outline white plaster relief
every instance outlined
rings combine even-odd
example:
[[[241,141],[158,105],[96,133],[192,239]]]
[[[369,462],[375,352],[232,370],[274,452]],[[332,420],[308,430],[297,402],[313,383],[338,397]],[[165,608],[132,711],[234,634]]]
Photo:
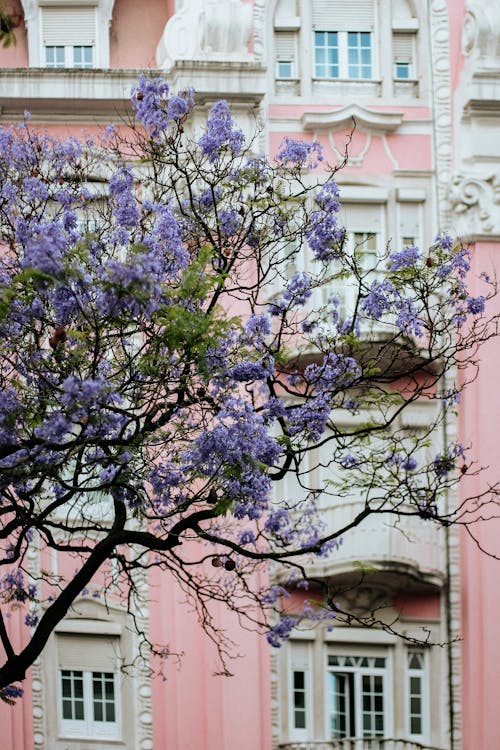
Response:
[[[482,59],[482,63],[489,67],[500,61],[500,13],[498,4],[489,0],[468,0],[462,31],[462,51],[465,57],[471,56]]]
[[[186,0],[182,7],[168,20],[157,48],[156,59],[159,68],[169,70],[178,60],[249,61],[253,56],[247,51],[252,29],[252,7],[237,0]]]
[[[439,221],[441,230],[449,226],[450,216],[449,205],[447,201],[448,189],[451,177],[451,90],[449,36],[449,25],[447,4],[445,0],[431,0],[430,7],[431,66],[433,73],[433,105],[435,117],[435,166],[437,182]]]
[[[500,174],[493,174],[485,179],[457,174],[451,182],[448,199],[454,214],[456,229],[462,237],[473,237],[487,234],[500,235]]]

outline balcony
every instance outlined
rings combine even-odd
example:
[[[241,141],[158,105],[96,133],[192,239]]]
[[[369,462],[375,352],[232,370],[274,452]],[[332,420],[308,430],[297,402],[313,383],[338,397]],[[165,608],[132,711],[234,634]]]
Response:
[[[333,740],[281,743],[278,750],[442,750],[439,748],[411,740],[382,738],[346,738]]]
[[[377,569],[381,572],[408,575],[430,584],[440,586],[444,580],[445,566],[444,532],[431,521],[415,517],[398,517],[390,515],[374,513],[344,535],[339,549],[333,552],[328,559],[307,568],[309,574],[315,576],[330,576],[341,575],[353,570],[353,563],[356,568]],[[329,529],[341,529],[350,523],[366,507],[363,500],[344,500],[334,507],[322,508],[322,517]],[[393,750],[392,746],[388,745],[383,750]],[[358,750],[358,745],[353,745],[351,750]],[[394,746],[394,750],[399,750],[399,746]]]

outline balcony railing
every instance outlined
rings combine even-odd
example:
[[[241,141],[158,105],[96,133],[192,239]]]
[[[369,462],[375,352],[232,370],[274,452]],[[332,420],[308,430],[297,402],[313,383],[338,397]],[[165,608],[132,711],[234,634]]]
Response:
[[[398,516],[376,512],[363,520],[357,527],[350,530],[342,537],[342,542],[338,549],[330,555],[327,561],[322,562],[322,569],[327,568],[326,573],[332,575],[352,569],[353,561],[387,570],[406,572],[417,572],[426,576],[438,584],[445,571],[444,542],[443,532],[430,521],[426,521],[416,516]],[[329,529],[340,529],[348,525],[365,507],[364,500],[344,501],[334,507],[322,508],[322,517]],[[393,750],[393,746],[385,745],[382,750]],[[358,746],[352,744],[352,750],[358,750]],[[364,750],[364,745],[359,745],[360,750]],[[412,745],[408,744],[408,750],[412,750]],[[399,746],[394,746],[395,750],[399,750]],[[347,745],[345,747],[351,750],[351,746]],[[378,746],[372,746],[378,750]]]
[[[282,750],[442,750],[442,748],[421,743],[411,740],[403,739],[381,738],[344,738],[325,741],[314,741],[281,743],[278,747]]]

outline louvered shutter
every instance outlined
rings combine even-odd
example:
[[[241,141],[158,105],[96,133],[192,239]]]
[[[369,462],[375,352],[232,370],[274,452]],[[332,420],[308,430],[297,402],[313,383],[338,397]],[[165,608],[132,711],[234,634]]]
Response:
[[[411,34],[393,34],[393,56],[394,62],[413,63],[413,38]]]
[[[86,6],[77,6],[73,7],[43,7],[42,12],[42,27],[43,45],[48,46],[59,46],[72,45],[91,46],[95,45],[96,29],[96,23],[95,8]]]
[[[109,636],[78,634],[57,634],[59,668],[64,669],[70,669],[86,671],[109,672],[116,672],[119,665],[119,649],[120,639],[115,636]]]
[[[374,27],[374,5],[373,0],[313,0],[312,7],[312,19],[314,30],[331,31],[372,31]]]
[[[295,34],[292,32],[275,32],[275,39],[276,59],[279,61],[290,61],[294,62],[295,58]]]

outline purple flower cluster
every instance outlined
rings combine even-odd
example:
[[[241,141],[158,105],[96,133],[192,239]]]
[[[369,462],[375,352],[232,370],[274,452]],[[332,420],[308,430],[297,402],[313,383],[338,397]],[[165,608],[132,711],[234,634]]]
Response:
[[[204,134],[199,138],[199,145],[203,155],[208,156],[209,162],[214,163],[227,148],[233,156],[237,156],[240,152],[244,142],[244,137],[243,133],[240,129],[235,127],[228,104],[225,100],[221,100],[212,107],[207,122],[207,128]]]
[[[297,272],[292,277],[288,283],[285,291],[282,296],[278,301],[271,303],[270,308],[271,315],[275,316],[279,315],[285,310],[295,306],[302,306],[306,304],[307,299],[311,297],[312,293],[311,284],[311,276],[305,272]]]
[[[340,203],[338,199],[338,188],[334,182],[329,182],[319,191],[317,199],[320,206],[320,210],[312,212],[306,232],[306,239],[316,259],[325,262],[329,262],[340,257],[346,230],[338,225],[338,212],[340,208]]]
[[[177,123],[185,117],[194,103],[193,91],[189,90],[179,95],[169,96],[169,87],[164,79],[150,77],[141,73],[138,81],[138,85],[132,89],[131,94],[132,102],[137,119],[148,131],[153,139],[158,139],[169,127],[173,123]]]
[[[310,398],[298,407],[290,411],[289,424],[289,431],[292,436],[303,432],[311,441],[318,441],[323,434],[326,428],[331,409],[328,394],[321,392],[317,395]]]
[[[454,470],[456,466],[456,461],[459,457],[464,458],[465,454],[465,449],[463,445],[459,444],[455,444],[448,447],[444,453],[436,455],[432,464],[435,474],[441,478],[446,477],[448,473]]]
[[[135,227],[139,224],[140,212],[133,191],[133,186],[134,178],[131,172],[128,168],[121,168],[109,179],[109,187],[113,202],[113,214],[118,226],[130,228]]]
[[[218,476],[223,493],[235,501],[233,513],[237,518],[258,518],[267,506],[270,489],[270,481],[265,468],[271,466],[277,461],[280,454],[280,447],[268,433],[261,416],[257,415],[249,403],[239,398],[227,398],[224,408],[220,411],[212,428],[205,431],[194,441],[193,447],[188,449],[184,454],[185,471],[194,471],[208,477]]]
[[[418,248],[414,246],[408,246],[399,251],[392,252],[389,256],[388,261],[388,266],[391,271],[397,271],[403,269],[414,267],[419,261],[421,256]]]
[[[280,648],[284,642],[290,638],[290,635],[297,622],[295,617],[285,616],[274,626],[266,633],[267,640],[270,645],[276,648]]]
[[[276,160],[283,165],[304,166],[313,170],[323,159],[322,148],[318,141],[308,142],[294,139],[286,136],[280,144],[278,152],[276,156]]]
[[[372,319],[379,320],[387,313],[392,313],[396,315],[396,324],[400,331],[406,335],[422,336],[424,332],[423,323],[416,309],[414,300],[409,296],[403,296],[389,279],[381,281],[373,280],[368,294],[362,301],[360,307],[362,312]]]
[[[305,368],[304,373],[304,378],[317,392],[324,391],[330,392],[336,390],[346,388],[352,385],[361,377],[362,373],[361,369],[353,357],[332,353],[328,353],[324,358],[321,364],[312,363]]]

